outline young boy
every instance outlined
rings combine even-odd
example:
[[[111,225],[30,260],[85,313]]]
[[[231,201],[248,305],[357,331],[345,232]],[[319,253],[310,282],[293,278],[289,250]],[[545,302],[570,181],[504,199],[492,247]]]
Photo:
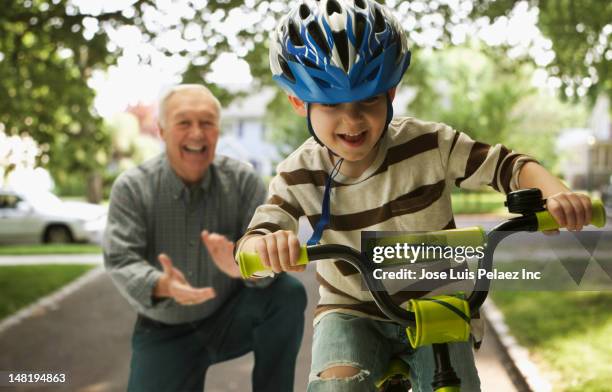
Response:
[[[548,208],[559,223],[573,231],[590,222],[591,207],[588,197],[572,193],[531,158],[514,152],[501,145],[492,146],[477,142],[443,124],[424,122],[411,118],[392,119],[392,105],[395,89],[411,60],[406,38],[398,22],[387,9],[372,0],[323,0],[312,2],[304,0],[281,20],[270,41],[270,61],[275,80],[285,89],[296,112],[306,118],[312,137],[280,164],[270,186],[268,203],[258,208],[237,250],[256,252],[273,272],[304,270],[296,265],[300,245],[296,235],[299,217],[306,216],[316,230],[310,242],[342,244],[360,248],[360,230],[394,231],[437,230],[455,227],[451,206],[451,187],[476,188],[486,184],[504,193],[523,188],[538,187],[548,199]],[[411,367],[413,391],[430,391],[434,368],[431,346],[407,350],[404,329],[385,318],[376,307],[369,293],[362,290],[358,272],[346,263],[330,260],[316,263],[321,296],[316,312],[309,391],[369,391],[385,369],[391,356],[401,354]],[[463,391],[479,391],[480,385],[470,343],[449,344],[452,364],[461,380]]]

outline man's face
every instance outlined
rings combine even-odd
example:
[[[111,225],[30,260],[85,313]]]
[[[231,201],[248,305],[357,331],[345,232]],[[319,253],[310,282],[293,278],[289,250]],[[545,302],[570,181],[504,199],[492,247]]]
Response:
[[[358,162],[371,159],[376,155],[375,145],[379,140],[384,128],[387,110],[385,93],[361,101],[331,105],[317,104],[311,104],[311,120],[313,128],[318,138],[330,149],[349,162]]]
[[[166,145],[167,155],[171,166],[179,177],[187,184],[193,184],[199,182],[203,177],[206,170],[213,160],[219,135],[219,113],[211,96],[205,92],[195,89],[177,91],[166,101],[165,112],[165,123],[161,133]]]

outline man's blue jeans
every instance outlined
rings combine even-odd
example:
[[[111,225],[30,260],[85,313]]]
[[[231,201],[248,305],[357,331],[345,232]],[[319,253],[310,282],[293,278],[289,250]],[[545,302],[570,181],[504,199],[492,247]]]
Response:
[[[293,390],[296,357],[299,350],[303,333],[306,293],[301,283],[296,279],[283,273],[267,288],[244,287],[238,290],[219,311],[204,320],[177,325],[163,324],[139,317],[135,326],[132,341],[133,353],[128,391],[203,391],[206,371],[213,364],[235,358],[253,351],[255,359],[252,382],[254,392]]]

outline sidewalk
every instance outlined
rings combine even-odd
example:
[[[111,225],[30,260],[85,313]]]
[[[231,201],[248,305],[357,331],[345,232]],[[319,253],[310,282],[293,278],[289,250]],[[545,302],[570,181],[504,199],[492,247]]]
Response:
[[[102,265],[103,261],[102,254],[58,254],[56,255],[40,255],[0,256],[0,266],[7,265],[25,265],[48,264],[85,264]]]

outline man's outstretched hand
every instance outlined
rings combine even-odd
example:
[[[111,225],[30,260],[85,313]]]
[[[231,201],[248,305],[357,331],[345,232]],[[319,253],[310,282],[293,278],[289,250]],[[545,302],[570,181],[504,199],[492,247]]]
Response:
[[[200,234],[203,242],[207,248],[214,262],[219,269],[227,275],[233,278],[240,278],[241,276],[239,268],[235,261],[233,253],[234,249],[234,243],[228,240],[225,236],[215,233],[209,233],[206,229]]]
[[[217,295],[212,287],[200,288],[195,288],[190,285],[180,270],[173,266],[171,259],[166,255],[162,253],[158,258],[163,268],[163,274],[159,279],[154,289],[153,295],[157,297],[168,297],[172,298],[178,303],[184,305],[193,305],[202,303],[211,299]]]

